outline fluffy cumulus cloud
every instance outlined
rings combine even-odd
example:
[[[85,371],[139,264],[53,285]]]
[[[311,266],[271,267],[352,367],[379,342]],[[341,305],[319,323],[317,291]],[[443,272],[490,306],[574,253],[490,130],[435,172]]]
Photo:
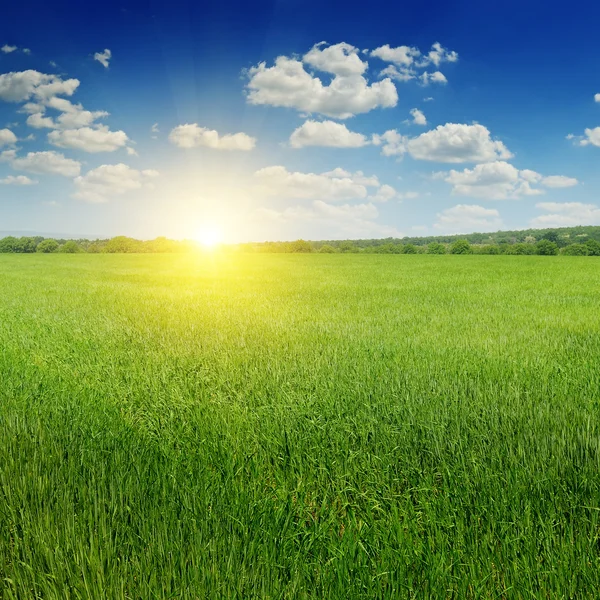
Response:
[[[0,49],[3,53],[8,54],[13,52],[17,50],[17,46],[5,44]]]
[[[151,179],[158,176],[158,172],[153,170],[145,170],[141,171],[133,169],[125,164],[120,163],[115,165],[103,165],[87,172],[85,175],[77,177],[74,181],[76,190],[72,197],[91,203],[101,203],[106,202],[116,196],[122,195],[128,192],[138,190],[149,185]]]
[[[516,199],[523,196],[540,194],[544,192],[531,187],[531,184],[538,181],[538,174],[533,172],[525,171],[525,175],[512,165],[504,161],[497,161],[477,165],[472,169],[465,169],[461,171],[452,170],[448,173],[436,175],[452,185],[452,194],[494,200]]]
[[[598,93],[594,95],[594,98],[595,102],[600,103],[600,93]]]
[[[112,53],[111,53],[110,49],[106,49],[102,52],[98,52],[94,54],[94,60],[100,62],[105,68],[109,68],[109,62],[112,57]]]
[[[6,129],[0,129],[0,147],[9,145],[13,145],[17,142],[17,138],[15,134],[10,130],[5,128]]]
[[[407,150],[414,159],[447,163],[480,162],[512,158],[512,154],[501,141],[493,140],[488,129],[480,124],[471,125],[447,123],[410,140],[407,145]]]
[[[30,152],[24,157],[12,159],[11,165],[14,169],[39,174],[56,174],[68,177],[74,177],[80,174],[81,163],[72,159],[66,158],[63,154],[52,151],[45,151],[41,152]]]
[[[579,140],[579,145],[584,146],[592,145],[600,148],[600,126],[592,129],[589,128],[585,129],[585,134],[584,138]]]
[[[202,127],[195,123],[189,124],[180,125],[171,130],[169,137],[169,141],[173,144],[181,148],[187,148],[206,147],[219,150],[233,150],[250,151],[256,146],[256,139],[242,132],[233,134],[220,135],[217,131]]]
[[[445,210],[437,214],[437,219],[434,224],[434,228],[445,233],[466,233],[475,231],[479,232],[490,231],[496,231],[502,227],[503,223],[499,213],[496,209],[490,209],[482,207],[478,205],[467,205],[461,204]]]
[[[371,190],[374,197],[382,187],[376,176],[366,176],[360,171],[352,173],[340,168],[320,174],[288,171],[284,166],[272,166],[261,169],[254,174],[254,179],[258,196],[273,196],[290,199],[323,200],[331,202],[349,200],[357,200],[366,199],[370,194]],[[386,186],[386,190],[383,195],[378,197],[378,201],[383,201],[384,196],[390,194],[391,186]]]
[[[416,108],[412,108],[414,109],[411,109],[410,113],[413,119],[414,124],[423,126],[427,125],[427,121],[425,116],[423,112]]]
[[[587,204],[575,202],[560,203],[552,202],[542,202],[535,205],[539,209],[546,213],[534,218],[531,222],[531,226],[540,228],[573,226],[584,225],[600,225],[600,207],[593,204]]]
[[[428,53],[422,54],[418,48],[406,46],[392,47],[387,44],[372,51],[370,55],[392,64],[381,71],[381,75],[403,82],[417,79],[423,86],[432,83],[447,83],[447,79],[443,73],[438,70],[432,72],[426,71],[420,73],[421,70],[432,65],[436,68],[445,62],[455,63],[458,59],[458,54],[443,47],[440,43],[435,42]]]
[[[559,188],[569,187],[579,184],[577,179],[564,176],[553,176],[545,177],[532,170],[520,170],[505,161],[496,161],[477,165],[472,169],[465,169],[461,171],[452,170],[446,173],[437,173],[435,178],[440,178],[452,185],[452,194],[494,200],[518,199],[525,196],[531,196],[543,194],[543,190],[532,186],[539,184],[548,188]]]
[[[364,146],[369,144],[369,140],[364,135],[350,131],[345,125],[331,121],[321,121],[308,120],[295,130],[290,137],[290,145],[294,148],[300,148],[308,146],[318,146],[344,148],[355,148]]]
[[[364,75],[369,64],[358,56],[358,49],[346,43],[329,46],[324,43],[316,44],[302,59],[279,56],[274,65],[269,67],[263,62],[248,70],[247,101],[251,104],[292,108],[305,113],[319,113],[333,118],[346,119],[356,114],[365,113],[377,108],[386,108],[396,106],[398,98],[397,91],[390,78],[386,78],[379,82],[369,83]],[[307,65],[309,69],[319,71],[325,74],[322,78],[312,74],[306,69]],[[325,77],[332,80],[328,83],[324,82]]]
[[[33,185],[38,183],[38,181],[30,179],[30,178],[22,175],[16,176],[9,175],[6,178],[0,179],[0,184],[7,185],[13,185],[24,186]]]
[[[109,113],[105,111],[91,111],[85,110],[81,104],[74,104],[66,99],[57,97],[53,97],[42,103],[27,103],[22,107],[21,112],[30,113],[26,123],[33,128],[66,129],[70,129],[90,126],[94,125],[97,119],[109,116]],[[55,118],[48,116],[44,116],[47,108],[59,111],[60,114]]]
[[[33,98],[39,101],[45,101],[55,96],[64,95],[71,96],[79,86],[80,82],[76,79],[70,79],[64,80],[60,77],[56,75],[46,74],[33,70],[27,70],[19,72],[11,72],[0,75],[0,100],[11,102],[23,102]]]
[[[100,126],[96,128],[84,127],[77,129],[69,129],[53,131],[48,134],[48,141],[53,145],[62,148],[69,148],[81,150],[91,153],[98,152],[111,152],[116,150],[125,146],[129,140],[124,131],[110,131],[107,126]]]
[[[378,210],[374,204],[368,203],[335,205],[321,200],[315,200],[308,206],[295,206],[280,210],[265,208],[259,209],[254,216],[262,222],[270,220],[279,226],[290,224],[301,229],[310,225],[310,232],[315,227],[323,227],[331,237],[342,239],[346,238],[387,237],[402,237],[402,233],[393,227],[375,222],[379,215]]]
[[[382,147],[381,154],[385,156],[402,156],[407,150],[407,146],[409,138],[398,133],[398,130],[389,130],[380,135],[375,133],[372,137],[372,143]]]

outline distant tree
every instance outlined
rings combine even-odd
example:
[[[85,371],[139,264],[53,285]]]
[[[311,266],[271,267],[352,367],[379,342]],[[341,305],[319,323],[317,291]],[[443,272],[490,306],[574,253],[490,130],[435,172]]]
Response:
[[[35,238],[31,237],[21,237],[14,243],[13,252],[20,253],[32,253],[36,251],[36,246],[37,246]]]
[[[360,250],[355,245],[353,242],[347,240],[340,243],[339,248],[342,253],[352,253],[357,252]]]
[[[402,249],[402,253],[405,254],[416,254],[418,253],[417,248],[414,244],[404,244]]]
[[[299,239],[291,243],[290,248],[291,252],[300,253],[310,253],[314,251],[314,248],[310,242],[300,239]]]
[[[535,246],[537,255],[542,255],[546,256],[558,254],[558,246],[556,242],[546,239],[542,239],[537,242]]]
[[[446,254],[446,247],[444,244],[437,242],[431,242],[427,247],[427,253],[430,254]]]
[[[576,244],[571,244],[564,247],[561,252],[563,255],[578,256],[587,256],[589,253],[588,247],[586,244],[574,243]]]
[[[560,233],[555,230],[550,230],[543,235],[541,239],[543,240],[547,240],[556,243],[558,243],[560,235],[558,234]]]
[[[53,239],[44,239],[37,245],[36,252],[41,253],[53,253],[57,251],[59,247],[59,245],[57,241]]]
[[[0,253],[11,253],[15,251],[15,248],[18,242],[17,238],[11,236],[7,236],[7,237],[0,239]]]
[[[597,241],[593,239],[590,239],[586,241],[586,246],[588,250],[588,255],[593,256],[600,256],[600,242]]]
[[[325,253],[329,254],[333,253],[337,253],[337,250],[332,246],[328,244],[324,244],[326,245],[321,246],[319,250],[319,253]]]
[[[453,242],[450,248],[450,254],[471,254],[472,250],[469,242],[465,239],[460,239]]]
[[[527,243],[518,243],[511,247],[511,254],[520,255],[530,255],[535,254],[535,248],[533,244]]]
[[[73,240],[68,240],[63,245],[59,247],[58,252],[65,253],[79,253],[83,252],[79,245]]]
[[[135,253],[141,251],[141,242],[138,240],[124,236],[117,236],[107,241],[102,250],[102,252],[109,253]]]
[[[524,240],[525,243],[528,244],[534,244],[536,243],[536,239],[535,237],[531,235],[527,235]]]

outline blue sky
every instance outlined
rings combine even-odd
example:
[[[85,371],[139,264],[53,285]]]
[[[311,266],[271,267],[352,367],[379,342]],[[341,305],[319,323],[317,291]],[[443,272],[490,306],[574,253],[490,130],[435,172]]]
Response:
[[[600,84],[597,30],[600,8],[590,1],[552,5],[540,2],[519,3],[511,1],[495,4],[476,2],[414,4],[324,2],[194,2],[14,3],[4,8],[0,34],[0,231],[42,231],[68,234],[191,237],[218,230],[225,241],[292,239],[329,239],[424,235],[600,223]]]

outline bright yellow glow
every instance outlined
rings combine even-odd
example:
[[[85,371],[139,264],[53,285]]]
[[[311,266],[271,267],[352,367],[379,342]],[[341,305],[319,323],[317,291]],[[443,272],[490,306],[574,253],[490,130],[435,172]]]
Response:
[[[214,226],[206,226],[198,231],[195,237],[196,241],[208,248],[213,248],[222,242],[222,233],[220,229]]]

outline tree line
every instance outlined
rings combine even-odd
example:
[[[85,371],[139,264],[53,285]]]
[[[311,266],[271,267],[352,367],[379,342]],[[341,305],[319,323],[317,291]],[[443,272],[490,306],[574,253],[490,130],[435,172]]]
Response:
[[[600,256],[600,227],[577,227],[548,230],[527,230],[523,232],[500,232],[493,234],[473,234],[466,236],[441,236],[437,237],[367,240],[308,241],[300,239],[288,242],[273,242],[251,243],[221,246],[226,251],[269,253],[315,253],[420,254],[555,255]],[[0,239],[0,253],[176,253],[198,251],[198,243],[188,240],[179,241],[161,237],[151,240],[138,240],[124,235],[102,240],[45,238],[40,236],[7,237]],[[519,233],[519,236],[507,235]],[[484,235],[489,238],[480,239]]]

